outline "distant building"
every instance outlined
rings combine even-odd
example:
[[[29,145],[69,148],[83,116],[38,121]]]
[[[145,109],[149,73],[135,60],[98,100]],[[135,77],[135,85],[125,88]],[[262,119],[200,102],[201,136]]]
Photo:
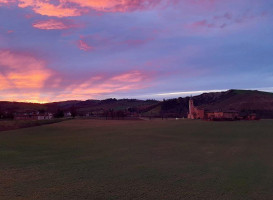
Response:
[[[64,112],[64,117],[68,118],[72,117],[72,113],[70,112],[66,112],[65,114]]]
[[[204,119],[205,117],[205,110],[201,109],[198,109],[198,108],[194,106],[194,103],[192,98],[190,98],[189,103],[189,111],[188,118],[191,119]]]
[[[43,114],[38,114],[38,120],[48,120],[53,119],[53,114],[51,113],[45,113]]]
[[[239,119],[239,112],[235,111],[215,111],[213,112],[209,111],[211,112],[206,112],[205,114],[205,118],[203,119],[212,120],[235,120]]]
[[[191,119],[195,119],[212,120],[235,120],[239,119],[239,112],[235,111],[208,111],[203,109],[199,109],[199,108],[194,106],[194,103],[192,97],[189,101],[189,111],[188,118]]]
[[[245,118],[248,120],[259,120],[259,117],[255,114],[253,113],[249,115]]]
[[[17,120],[48,120],[53,119],[53,114],[51,113],[41,113],[33,111],[34,112],[25,112],[17,113],[14,115],[14,119]]]

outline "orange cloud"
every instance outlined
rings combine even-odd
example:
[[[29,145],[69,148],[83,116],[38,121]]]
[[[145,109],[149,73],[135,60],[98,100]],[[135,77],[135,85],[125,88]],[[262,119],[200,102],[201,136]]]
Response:
[[[16,101],[39,102],[61,101],[71,99],[77,99],[81,100],[93,98],[101,98],[110,95],[114,95],[120,92],[122,92],[140,89],[148,87],[147,81],[150,79],[150,75],[144,72],[136,70],[114,75],[108,74],[103,74],[92,77],[84,81],[79,81],[75,78],[75,82],[65,82],[69,79],[67,79],[54,73],[46,67],[46,63],[42,60],[32,55],[25,53],[8,50],[0,50],[0,99],[3,100]]]
[[[145,73],[138,71],[132,71],[114,76],[110,77],[104,76],[95,76],[84,82],[79,84],[74,84],[68,87],[60,94],[55,96],[54,99],[60,101],[70,99],[81,99],[99,98],[105,95],[113,95],[114,93],[140,89],[147,87],[147,82],[146,82],[149,77],[149,75]]]
[[[34,12],[41,15],[51,16],[58,17],[64,17],[79,16],[91,10],[94,10],[104,12],[124,12],[132,10],[141,9],[149,7],[157,4],[161,1],[147,0],[54,0],[54,4],[51,0],[17,0],[18,6],[22,8],[31,7]],[[8,3],[8,0],[1,0],[4,4]]]
[[[110,80],[114,81],[123,82],[131,83],[135,83],[143,81],[146,79],[146,76],[142,73],[139,71],[131,71],[133,72],[123,74],[116,76],[115,76]]]
[[[1,92],[1,89],[0,92],[0,96],[3,98],[0,98],[2,100],[14,101],[21,102],[41,103],[46,103],[50,101],[51,100],[47,97],[42,97],[42,95],[38,92],[25,91],[21,93],[9,91],[7,92]]]
[[[74,28],[76,26],[69,21],[67,21],[52,19],[48,19],[50,20],[44,20],[35,22],[33,25],[34,28],[46,30],[58,30]]]
[[[9,84],[6,78],[2,75],[1,74],[0,72],[0,90],[1,90],[5,89],[9,87]]]
[[[49,1],[46,0],[19,0],[19,2],[18,6],[22,8],[31,7],[32,7],[33,11],[41,15],[51,16],[60,17],[78,16],[81,15],[81,10],[77,9],[79,8],[67,7],[65,4],[61,3],[58,5],[52,4],[47,2]]]
[[[92,77],[85,81],[81,82],[72,83],[68,86],[63,85],[62,82],[66,80],[59,77],[50,76],[52,73],[45,69],[43,64],[39,61],[32,58],[20,58],[20,55],[1,51],[0,54],[0,61],[5,55],[9,61],[0,64],[2,70],[3,67],[8,68],[5,74],[1,69],[0,79],[0,99],[2,100],[30,102],[43,103],[55,101],[76,100],[82,100],[94,98],[105,98],[110,95],[114,96],[119,93],[140,89],[148,87],[147,80],[149,80],[150,76],[149,74],[139,71],[132,71],[112,76],[105,74]],[[25,73],[19,69],[22,68],[23,64],[17,65],[19,60],[26,64],[33,62],[33,66],[25,68]],[[47,79],[50,79],[53,83],[54,89],[49,91],[44,84]],[[15,55],[19,57],[18,60],[13,61]],[[33,69],[34,64],[39,67]]]
[[[98,0],[61,0],[62,2],[66,2],[73,3],[77,4],[82,7],[86,7],[90,8],[94,10],[106,12],[124,12],[137,9],[141,9],[149,7],[157,4],[160,3],[160,0],[156,1],[152,0]]]
[[[42,88],[45,82],[51,75],[51,70],[46,69],[44,61],[42,61],[32,56],[6,50],[0,50],[0,78],[1,90],[12,89],[37,89]]]
[[[77,4],[82,7],[87,7],[95,10],[102,11],[108,11],[112,10],[117,7],[119,6],[123,6],[127,4],[128,2],[129,1],[111,0],[99,0],[101,1],[93,0],[60,0],[63,2],[69,2]]]

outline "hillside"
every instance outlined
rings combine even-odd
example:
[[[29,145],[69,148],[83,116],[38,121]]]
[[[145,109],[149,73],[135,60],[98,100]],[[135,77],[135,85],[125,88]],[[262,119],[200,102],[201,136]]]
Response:
[[[108,99],[104,100],[97,100],[77,101],[73,101],[55,102],[44,104],[29,103],[11,102],[0,102],[0,117],[2,113],[8,113],[8,115],[16,112],[31,111],[37,111],[42,110],[51,112],[55,113],[58,109],[65,111],[71,111],[72,108],[77,110],[77,113],[84,114],[89,112],[93,112],[112,109],[116,111],[121,110],[125,110],[130,109],[133,111],[144,112],[151,109],[156,106],[160,103],[159,101],[151,100],[124,99],[116,100],[118,99]]]
[[[160,117],[164,116],[169,117],[186,117],[188,112],[188,107],[189,97],[182,98],[178,98],[161,101],[149,100],[125,99],[88,100],[86,101],[72,101],[56,102],[44,104],[9,102],[0,102],[0,114],[4,112],[18,112],[28,110],[44,110],[52,112],[55,112],[59,109],[65,111],[70,111],[72,107],[76,109],[79,114],[83,114],[89,112],[95,112],[112,109],[117,111],[130,109],[139,112],[144,116],[155,116]],[[247,90],[231,90],[224,92],[206,93],[193,97],[194,104],[200,108],[213,111],[220,110],[226,111],[229,110],[234,110],[239,111],[242,115],[252,113],[256,113],[262,118],[273,118],[273,93]]]
[[[39,110],[46,109],[46,105],[44,104],[31,103],[15,102],[4,101],[0,101],[0,112],[4,112],[2,111],[9,112],[19,112],[29,110]]]
[[[52,103],[46,104],[47,109],[51,111],[53,111],[57,108],[64,110],[69,110],[72,108],[70,107],[75,107],[79,113],[93,112],[96,111],[113,109],[114,110],[123,110],[131,108],[132,109],[140,111],[146,109],[146,110],[155,105],[158,105],[159,102],[154,100],[149,100],[143,101],[145,100],[129,99],[119,99],[121,100],[113,99],[107,99],[105,100],[96,100],[78,101],[62,102]]]
[[[259,91],[243,90],[231,90],[224,92],[206,93],[193,97],[194,103],[197,106],[206,110],[213,111],[220,110],[224,111],[233,110],[239,111],[242,115],[250,113],[254,113],[258,114],[261,118],[273,118],[273,93],[263,92]],[[184,98],[172,99],[171,100],[163,101],[160,106],[161,106],[160,114],[165,113],[163,114],[173,115],[178,114],[178,115],[186,117],[188,110],[188,105],[189,97]]]

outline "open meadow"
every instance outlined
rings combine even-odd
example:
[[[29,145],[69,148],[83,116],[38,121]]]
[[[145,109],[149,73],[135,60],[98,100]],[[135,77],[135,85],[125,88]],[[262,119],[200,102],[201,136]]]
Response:
[[[146,199],[216,199],[223,200],[251,199],[268,200],[273,198],[273,120],[226,122],[215,122],[180,120],[125,121],[83,120],[72,120],[48,125],[0,132],[0,200],[16,199],[20,200],[57,199]]]
[[[63,121],[68,119],[53,119],[51,120],[0,120],[0,131],[14,130],[15,129],[26,128],[30,127],[39,126],[56,123]]]

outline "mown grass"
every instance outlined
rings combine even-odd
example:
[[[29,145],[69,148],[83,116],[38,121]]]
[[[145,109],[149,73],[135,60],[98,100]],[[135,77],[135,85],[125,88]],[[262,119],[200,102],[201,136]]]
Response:
[[[51,120],[0,120],[0,131],[4,131],[17,129],[31,127],[35,126],[39,126],[48,124],[57,123],[65,120],[63,119],[53,119]]]
[[[242,122],[212,122],[181,120],[177,121],[163,121],[159,120],[145,121],[118,121],[72,120],[56,124],[4,132],[0,132],[0,199],[222,199],[272,199],[273,173],[273,121],[269,120]]]

